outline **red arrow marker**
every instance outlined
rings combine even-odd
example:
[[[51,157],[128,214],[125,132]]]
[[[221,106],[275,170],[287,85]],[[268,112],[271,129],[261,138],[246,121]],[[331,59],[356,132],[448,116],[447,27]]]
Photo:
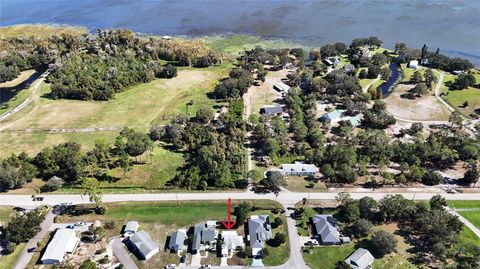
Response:
[[[222,221],[222,223],[228,231],[229,230],[236,224],[236,221],[232,222],[231,221],[231,200],[229,197],[228,202],[228,212],[227,210],[228,216],[228,223],[227,223],[224,221]]]

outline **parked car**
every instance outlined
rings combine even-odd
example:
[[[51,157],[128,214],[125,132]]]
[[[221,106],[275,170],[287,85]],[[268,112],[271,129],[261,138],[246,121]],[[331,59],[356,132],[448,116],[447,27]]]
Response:
[[[67,225],[66,228],[69,229],[74,229],[75,228],[74,225]]]
[[[170,264],[166,266],[165,269],[176,269],[176,265],[174,264]]]
[[[28,248],[27,252],[30,253],[30,252],[34,252],[37,248],[38,247],[30,247],[32,248]]]
[[[44,197],[36,197],[36,201],[43,201],[44,199]]]
[[[84,222],[78,222],[73,225],[78,226],[82,226],[87,224]]]
[[[181,255],[180,262],[181,263],[185,263],[186,259],[186,257],[184,254],[182,257]]]

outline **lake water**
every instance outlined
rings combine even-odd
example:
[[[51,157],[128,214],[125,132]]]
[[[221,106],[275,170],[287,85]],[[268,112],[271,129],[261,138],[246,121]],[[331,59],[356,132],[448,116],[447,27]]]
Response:
[[[327,42],[342,41],[348,43],[354,38],[375,35],[384,40],[386,46],[392,48],[397,41],[404,41],[408,46],[420,47],[426,42],[432,51],[438,47],[445,54],[467,58],[480,66],[480,0],[443,1],[439,0],[428,1],[402,0],[378,1],[363,0],[351,1],[285,1],[281,0],[259,1],[192,0],[188,1],[142,0],[74,0],[0,0],[0,22],[1,26],[23,23],[47,23],[81,25],[93,30],[98,27],[105,28],[127,28],[138,32],[162,35],[189,35],[193,36],[238,33],[256,34],[265,37],[273,37],[286,38],[304,42],[312,46],[319,46]]]

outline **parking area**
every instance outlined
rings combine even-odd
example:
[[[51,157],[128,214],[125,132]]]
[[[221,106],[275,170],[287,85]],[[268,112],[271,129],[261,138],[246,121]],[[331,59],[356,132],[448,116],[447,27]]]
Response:
[[[54,231],[57,229],[62,228],[66,228],[73,229],[80,232],[84,232],[89,230],[89,227],[93,224],[91,223],[82,222],[79,222],[75,223],[53,223],[48,230],[50,231]]]

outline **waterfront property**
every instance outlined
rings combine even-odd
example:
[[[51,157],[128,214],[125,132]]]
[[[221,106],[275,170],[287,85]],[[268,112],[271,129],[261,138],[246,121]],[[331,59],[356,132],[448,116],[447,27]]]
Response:
[[[367,269],[371,268],[371,264],[373,263],[374,259],[372,255],[368,250],[363,248],[359,248],[344,261],[353,269]]]
[[[69,254],[73,254],[79,243],[80,239],[78,238],[74,229],[61,228],[56,231],[54,237],[48,245],[41,259],[42,264],[57,264],[63,262],[65,256]]]
[[[316,166],[312,164],[305,164],[301,162],[296,162],[292,164],[282,164],[282,173],[285,175],[289,175],[308,176],[315,176],[315,175],[318,170]]]
[[[152,240],[148,233],[144,231],[139,232],[135,233],[130,237],[126,240],[126,244],[129,249],[138,256],[139,259],[146,260],[150,259],[154,255],[159,252],[159,246],[156,242]]]
[[[313,237],[317,239],[320,244],[328,245],[339,244],[340,242],[340,236],[336,222],[332,215],[317,215],[312,218],[312,222],[315,229]]]
[[[250,245],[252,249],[252,255],[254,258],[262,255],[262,251],[264,242],[272,238],[272,230],[270,222],[268,215],[252,215],[248,221],[248,230],[249,230],[247,238],[250,242]]]

